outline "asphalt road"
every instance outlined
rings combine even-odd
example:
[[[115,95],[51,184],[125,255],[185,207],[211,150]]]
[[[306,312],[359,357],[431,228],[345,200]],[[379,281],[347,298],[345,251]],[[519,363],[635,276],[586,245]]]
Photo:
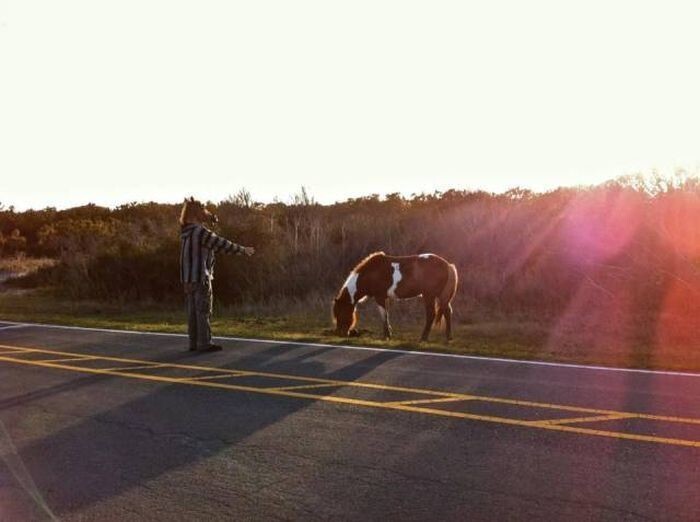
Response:
[[[293,344],[224,340],[222,353],[190,356],[183,337],[0,323],[0,520],[611,520],[700,520],[700,376],[596,369]]]

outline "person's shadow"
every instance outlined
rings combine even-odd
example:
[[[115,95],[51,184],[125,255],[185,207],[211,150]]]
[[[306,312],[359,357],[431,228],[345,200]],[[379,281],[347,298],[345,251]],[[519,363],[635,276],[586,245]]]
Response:
[[[21,449],[20,455],[48,505],[58,517],[118,495],[173,470],[191,465],[229,447],[311,405],[315,400],[282,397],[253,393],[180,384],[161,386],[154,385],[136,399],[90,416]],[[352,381],[360,378],[399,354],[388,352],[377,352],[329,373],[324,373],[324,364],[311,359],[319,353],[334,350],[330,348],[311,349],[287,345],[278,345],[238,358],[231,366],[237,369],[246,369]],[[106,375],[88,375],[64,383],[0,401],[0,409],[30,407],[36,402],[56,394],[66,394],[86,388],[99,410],[100,394],[111,393],[109,386],[100,391],[99,385],[121,378],[121,386],[149,386],[140,381]],[[179,353],[153,360],[159,362],[173,362],[189,359],[182,364],[205,365],[196,358]],[[335,388],[317,388],[314,393],[320,395],[333,393]],[[235,383],[235,378],[226,382]]]

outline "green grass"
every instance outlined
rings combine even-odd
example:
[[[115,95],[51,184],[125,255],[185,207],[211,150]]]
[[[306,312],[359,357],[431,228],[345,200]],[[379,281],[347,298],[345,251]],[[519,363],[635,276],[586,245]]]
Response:
[[[669,347],[657,351],[646,339],[622,345],[595,343],[596,348],[586,340],[590,332],[573,332],[555,344],[550,341],[550,328],[548,324],[522,320],[506,320],[455,325],[455,340],[445,344],[442,329],[433,330],[431,343],[417,343],[422,321],[398,317],[394,321],[394,338],[388,341],[381,338],[379,320],[370,308],[360,311],[362,336],[355,338],[342,338],[332,334],[328,314],[276,316],[270,315],[242,315],[234,309],[220,309],[215,311],[212,323],[214,335],[293,341],[314,342],[453,353],[486,356],[643,368],[700,371],[700,351],[685,346]],[[174,333],[186,333],[185,313],[181,308],[170,308],[155,304],[123,305],[90,301],[76,301],[60,298],[47,289],[26,291],[16,290],[0,292],[0,320],[36,322],[75,326]],[[183,349],[187,342],[183,339]]]

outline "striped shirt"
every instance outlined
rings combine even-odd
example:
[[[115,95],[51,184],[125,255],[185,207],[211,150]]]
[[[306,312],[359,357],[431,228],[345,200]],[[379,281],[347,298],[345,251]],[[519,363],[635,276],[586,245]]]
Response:
[[[180,273],[180,278],[182,283],[194,283],[213,278],[214,258],[215,253],[222,251],[226,253],[244,253],[244,247],[234,243],[216,234],[200,224],[190,223],[181,226]]]

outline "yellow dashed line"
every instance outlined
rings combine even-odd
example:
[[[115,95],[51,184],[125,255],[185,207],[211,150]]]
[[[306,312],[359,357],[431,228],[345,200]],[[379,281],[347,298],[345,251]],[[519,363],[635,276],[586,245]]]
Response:
[[[99,374],[165,383],[193,385],[224,390],[239,391],[351,405],[502,424],[555,431],[620,439],[700,448],[700,441],[585,428],[566,425],[570,423],[613,420],[623,418],[634,418],[663,421],[673,423],[700,424],[700,419],[664,416],[552,404],[455,393],[442,391],[391,386],[381,384],[350,381],[343,381],[276,373],[233,370],[222,368],[151,362],[147,361],[103,356],[97,356],[5,345],[0,344],[0,348],[10,349],[20,353],[41,353],[77,358],[91,357],[95,359],[140,365],[146,368],[154,367],[197,370],[214,374],[187,378],[178,378],[142,373],[129,373],[128,369],[136,369],[137,366],[102,369],[62,364],[68,358],[54,362],[8,357],[9,352],[0,352],[0,361],[24,365],[66,370],[84,373]],[[431,408],[419,404],[468,400],[574,412],[596,414],[591,416],[543,421],[532,421]],[[303,393],[302,389],[329,387],[332,386],[351,387],[417,394],[429,397],[425,399],[391,402],[356,399],[334,395]],[[243,375],[269,377],[309,383],[304,385],[269,388],[227,383],[213,382],[217,379]]]

